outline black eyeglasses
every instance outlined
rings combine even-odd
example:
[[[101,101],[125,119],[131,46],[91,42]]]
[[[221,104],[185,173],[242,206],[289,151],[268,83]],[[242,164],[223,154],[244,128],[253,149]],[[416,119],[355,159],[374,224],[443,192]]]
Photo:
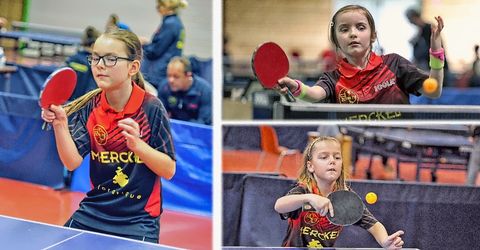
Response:
[[[118,60],[121,59],[129,61],[133,61],[133,59],[122,57],[115,56],[111,55],[106,55],[102,56],[87,56],[88,63],[91,65],[98,65],[101,59],[102,60],[103,60],[104,65],[107,67],[111,67],[115,66]]]

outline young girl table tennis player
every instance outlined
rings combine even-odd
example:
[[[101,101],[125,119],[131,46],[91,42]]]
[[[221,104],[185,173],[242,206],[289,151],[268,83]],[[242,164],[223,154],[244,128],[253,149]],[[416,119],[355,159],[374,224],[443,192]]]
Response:
[[[347,5],[338,10],[333,16],[330,26],[329,35],[338,52],[345,57],[338,62],[336,70],[322,74],[316,84],[310,87],[297,80],[286,77],[280,79],[276,88],[284,95],[287,91],[287,87],[297,98],[311,102],[325,102],[354,104],[358,103],[409,104],[409,94],[422,95],[432,98],[437,98],[441,95],[443,80],[444,51],[442,47],[440,34],[444,26],[441,16],[435,17],[438,25],[432,28],[430,55],[430,75],[427,75],[406,59],[397,54],[377,55],[372,50],[372,45],[377,36],[373,17],[367,9],[358,5]],[[436,88],[425,90],[422,83],[429,77],[435,79],[438,83]]]
[[[96,82],[99,88],[88,93],[74,101],[65,107],[55,106],[42,110],[42,118],[53,125],[58,152],[62,163],[70,170],[76,169],[81,163],[84,156],[90,153],[90,175],[91,189],[81,202],[79,208],[66,223],[65,226],[115,235],[145,241],[158,242],[159,234],[159,221],[162,210],[161,184],[160,177],[171,180],[176,170],[173,142],[170,131],[170,126],[165,109],[159,99],[144,91],[143,77],[139,71],[142,54],[141,45],[136,35],[127,30],[113,30],[101,35],[94,44],[92,55],[88,58]]]
[[[288,219],[288,229],[282,245],[285,247],[301,247],[316,248],[329,247],[333,246],[343,227],[335,225],[328,221],[326,214],[334,215],[334,210],[329,199],[325,198],[332,192],[340,190],[349,190],[346,184],[346,171],[342,163],[341,149],[340,142],[333,137],[319,137],[310,143],[304,151],[303,166],[296,185],[287,194],[276,201],[275,210],[281,214],[282,219]],[[383,248],[390,249],[400,249],[404,243],[400,236],[405,232],[398,231],[389,236],[384,226],[379,222],[375,218],[365,206],[362,217],[358,222],[354,224],[363,228],[373,235],[376,240]],[[304,211],[303,208],[307,203],[317,211]]]

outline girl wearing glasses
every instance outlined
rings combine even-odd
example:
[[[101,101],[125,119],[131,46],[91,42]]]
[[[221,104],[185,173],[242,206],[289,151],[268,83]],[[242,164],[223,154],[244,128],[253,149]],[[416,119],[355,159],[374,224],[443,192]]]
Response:
[[[66,223],[65,226],[120,236],[150,242],[159,242],[159,221],[162,210],[161,182],[160,176],[168,180],[172,178],[176,168],[173,142],[170,131],[170,126],[165,109],[159,99],[144,91],[144,79],[139,71],[142,52],[140,42],[136,35],[126,30],[113,30],[101,35],[94,44],[92,54],[88,59],[96,82],[99,88],[90,92],[68,104],[65,108],[53,105],[48,109],[42,109],[42,118],[53,125],[58,152],[62,163],[70,170],[76,169],[86,155],[90,153],[90,177],[91,189],[80,203],[79,208]]]
[[[156,87],[166,78],[166,71],[169,60],[176,56],[181,56],[183,51],[185,34],[183,23],[177,14],[179,10],[188,6],[187,0],[157,0],[157,10],[162,17],[162,24],[154,34],[150,42],[146,39],[142,39],[144,54],[144,59],[141,70],[145,76],[146,80]]]

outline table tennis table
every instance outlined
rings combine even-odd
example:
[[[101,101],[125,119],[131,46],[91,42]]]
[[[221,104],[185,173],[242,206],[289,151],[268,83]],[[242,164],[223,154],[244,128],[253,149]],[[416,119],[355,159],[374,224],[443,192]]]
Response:
[[[19,42],[22,41],[33,41],[38,42],[42,44],[51,44],[61,46],[61,50],[62,50],[61,54],[64,55],[65,53],[65,46],[72,46],[78,49],[81,43],[81,37],[76,37],[64,35],[52,34],[35,32],[23,31],[8,31],[4,32],[0,32],[0,40],[4,39],[15,40],[15,48],[16,52],[20,47]],[[39,48],[41,56],[43,52]]]
[[[66,249],[70,250],[83,249],[163,249],[181,249],[164,245],[144,242],[108,235],[69,228],[32,221],[6,216],[0,214],[0,248],[5,249],[15,249],[19,250],[38,249]]]
[[[467,126],[443,126],[429,125],[431,126],[417,127],[413,126],[409,127],[352,126],[341,126],[342,132],[353,137],[353,144],[352,161],[355,162],[358,154],[364,153],[372,155],[379,155],[383,157],[392,157],[396,158],[396,177],[400,180],[400,163],[405,162],[411,162],[416,163],[416,180],[419,181],[421,169],[431,169],[431,181],[436,182],[436,173],[438,169],[459,170],[466,171],[468,163],[468,158],[473,146],[468,139],[469,132]],[[366,175],[369,178],[372,165],[372,157],[370,157]]]

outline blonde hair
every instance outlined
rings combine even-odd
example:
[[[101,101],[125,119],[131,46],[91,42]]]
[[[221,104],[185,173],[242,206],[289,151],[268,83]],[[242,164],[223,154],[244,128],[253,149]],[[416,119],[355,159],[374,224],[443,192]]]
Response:
[[[179,8],[184,8],[188,7],[188,2],[185,0],[157,0],[158,4],[167,8],[175,12],[177,12]]]
[[[308,145],[304,151],[303,156],[302,166],[299,172],[299,176],[297,180],[298,183],[305,186],[309,192],[313,193],[313,190],[318,188],[316,181],[314,177],[314,173],[311,173],[308,169],[308,163],[312,158],[312,154],[315,147],[319,142],[328,141],[338,143],[336,144],[341,145],[340,141],[334,137],[324,136],[320,136],[313,141]],[[339,190],[344,190],[349,189],[346,182],[348,175],[345,165],[342,160],[342,169],[339,178],[335,181],[334,191]]]
[[[126,48],[127,57],[133,60],[142,61],[142,47],[140,41],[136,35],[132,32],[127,30],[119,29],[113,29],[104,33],[99,37],[105,36],[113,39],[118,40],[124,43]],[[87,102],[102,91],[99,87],[83,95],[69,103],[64,106],[67,116],[75,112],[84,107]],[[131,78],[137,85],[143,89],[145,89],[145,81],[141,72],[140,71]]]

